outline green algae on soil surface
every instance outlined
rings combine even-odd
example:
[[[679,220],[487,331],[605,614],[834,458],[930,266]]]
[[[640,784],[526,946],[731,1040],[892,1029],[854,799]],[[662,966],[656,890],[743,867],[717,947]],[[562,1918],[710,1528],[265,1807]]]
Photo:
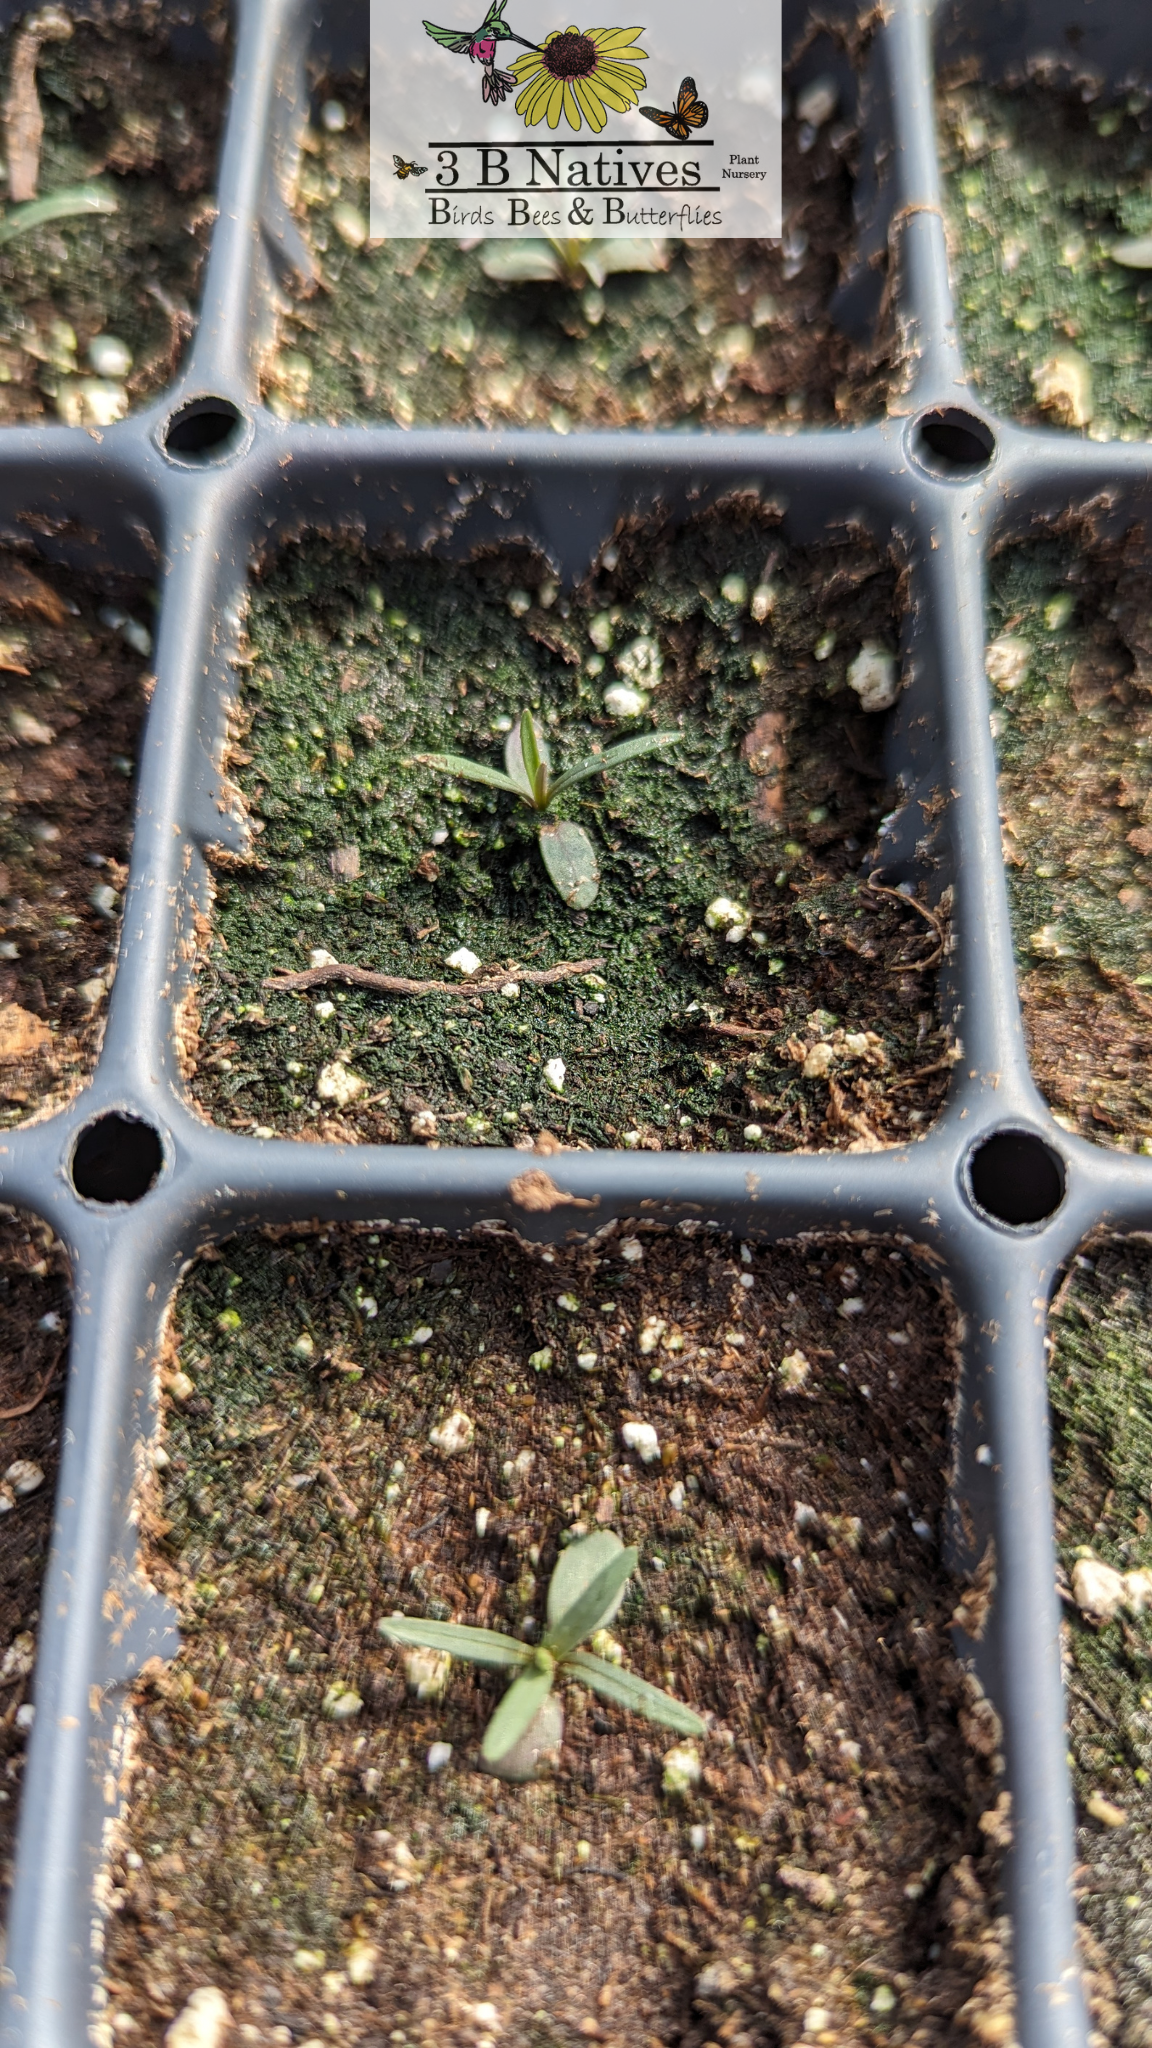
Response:
[[[989,669],[994,688],[1003,838],[1027,1036],[1037,1081],[1065,1127],[1124,1149],[1148,1149],[1152,1142],[1152,1096],[1147,1065],[1152,1048],[1152,648],[1148,625],[1150,588],[1145,537],[1138,529],[1116,544],[1100,543],[1088,525],[1070,521],[1048,538],[1004,549],[990,564]]]
[[[6,1923],[26,1740],[25,1714],[30,1698],[43,1577],[51,1535],[68,1329],[68,1261],[46,1225],[7,1210],[0,1212],[0,1497],[0,1774],[0,1927]],[[15,1464],[22,1467],[13,1480],[5,1477]]]
[[[1067,1598],[1065,1629],[1066,1682],[1071,1755],[1078,1806],[1079,1897],[1090,1962],[1097,1972],[1095,2027],[1131,2048],[1152,2044],[1152,1671],[1152,1615],[1123,1611],[1102,1627]],[[1123,1573],[1152,1567],[1152,1337],[1152,1253],[1140,1240],[1093,1247],[1075,1260],[1054,1316],[1050,1376],[1059,1546],[1066,1591],[1078,1556],[1088,1552]]]
[[[751,1249],[708,1232],[610,1231],[583,1247],[531,1249],[500,1233],[468,1241],[381,1230],[282,1232],[231,1243],[196,1269],[177,1299],[165,1362],[165,1462],[142,1509],[147,1573],[179,1605],[184,1649],[136,1695],[138,1773],[112,1867],[106,1962],[111,2017],[130,2012],[151,2044],[196,1984],[218,1983],[256,2043],[336,2031],[343,2042],[474,2040],[481,2030],[532,2048],[573,2048],[582,2039],[696,2048],[716,2038],[754,2048],[809,2039],[938,2043],[1011,2038],[1011,2002],[996,1906],[996,1719],[952,1654],[948,1628],[957,1594],[938,1553],[954,1381],[950,1313],[912,1250],[887,1243]],[[513,1789],[477,1772],[477,1746],[503,1680],[457,1665],[440,1697],[413,1698],[377,1623],[395,1610],[521,1632],[538,1623],[563,1532],[612,1526],[642,1557],[612,1631],[629,1666],[708,1715],[699,1782],[678,1798],[661,1790],[669,1735],[572,1687],[556,1775]],[[430,1434],[459,1410],[474,1431],[454,1456],[440,1455]],[[629,1420],[654,1427],[661,1455],[644,1465],[624,1447]]]
[[[514,244],[461,245],[445,240],[368,243],[368,109],[364,88],[345,84],[337,90],[348,121],[342,133],[308,130],[298,189],[297,214],[321,272],[318,292],[287,310],[264,371],[268,402],[285,417],[391,418],[402,424],[536,425],[564,432],[574,426],[791,425],[882,413],[891,362],[891,325],[882,319],[877,343],[864,348],[835,328],[826,311],[853,244],[852,169],[859,137],[842,122],[827,121],[806,154],[798,148],[799,123],[784,123],[785,242],[667,242],[655,272],[613,274],[602,281],[508,283],[484,271]]]
[[[1020,420],[1081,428],[1093,439],[1143,439],[1152,428],[1152,281],[1143,270],[1122,267],[1108,255],[1114,243],[1152,230],[1152,108],[1145,93],[1118,104],[1035,83],[1012,90],[970,81],[943,86],[937,101],[949,250],[960,335],[969,375],[989,409]]]
[[[845,678],[863,643],[896,644],[896,570],[856,535],[809,550],[789,548],[761,508],[742,502],[673,527],[643,526],[620,536],[604,569],[567,600],[543,565],[520,550],[480,557],[462,567],[310,539],[280,556],[252,591],[245,741],[233,768],[259,829],[253,862],[218,870],[214,937],[201,973],[198,1100],[219,1119],[253,1128],[344,1136],[501,1144],[549,1125],[572,1143],[699,1147],[823,1144],[869,1149],[927,1125],[948,1071],[932,1007],[941,918],[864,884],[860,864],[885,800],[881,714],[865,714]],[[532,706],[563,765],[654,724],[681,731],[677,747],[585,784],[559,805],[589,828],[602,864],[601,892],[589,911],[569,912],[547,881],[529,812],[504,795],[451,781],[413,756],[443,750],[499,762],[504,729]],[[464,946],[520,993],[385,995],[331,986],[303,996],[265,990],[267,975],[305,967],[312,948],[346,963],[425,981],[452,978],[445,959]],[[604,690],[640,669],[653,693],[648,713],[621,721],[605,714]],[[705,926],[704,911],[720,895],[747,905],[752,929],[738,947]],[[598,971],[547,988],[515,983],[515,971],[597,960]],[[563,1094],[552,1092],[546,1068],[564,1062]]]
[[[174,55],[161,32],[141,26],[138,16],[132,27],[76,22],[69,40],[43,43],[37,68],[37,88],[44,126],[37,195],[40,201],[91,185],[115,211],[75,212],[5,239],[0,250],[0,421],[13,423],[49,416],[100,426],[154,397],[174,376],[194,321],[197,291],[215,208],[213,189],[227,87],[226,64]],[[128,347],[132,368],[96,375],[87,352],[94,338],[111,336]],[[0,96],[8,90],[13,50],[22,31],[13,28],[0,43]]]
[[[114,574],[91,576],[47,564],[28,553],[0,549],[0,667],[4,675],[5,720],[0,733],[0,1130],[64,1101],[94,1064],[103,1031],[103,1008],[114,970],[131,830],[135,750],[154,677],[146,666],[153,593],[141,579]]]

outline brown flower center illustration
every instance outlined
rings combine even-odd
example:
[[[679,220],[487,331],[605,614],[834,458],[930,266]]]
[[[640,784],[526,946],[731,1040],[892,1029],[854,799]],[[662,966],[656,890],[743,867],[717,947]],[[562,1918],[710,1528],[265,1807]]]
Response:
[[[546,44],[542,53],[543,66],[555,79],[563,81],[589,77],[594,73],[597,63],[597,51],[591,37],[569,32],[556,35]]]

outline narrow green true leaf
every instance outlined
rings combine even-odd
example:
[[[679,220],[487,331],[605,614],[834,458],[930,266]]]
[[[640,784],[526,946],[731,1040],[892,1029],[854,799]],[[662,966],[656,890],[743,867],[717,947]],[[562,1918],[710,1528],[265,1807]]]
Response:
[[[567,820],[543,824],[540,828],[538,840],[542,858],[553,885],[567,906],[576,910],[588,909],[599,893],[600,872],[595,848],[587,832],[579,825]]]
[[[529,1646],[496,1632],[462,1625],[421,1619],[394,1616],[381,1618],[378,1624],[379,1633],[397,1644],[446,1652],[459,1659],[483,1664],[493,1668],[522,1667],[531,1661],[534,1652]]]
[[[639,1552],[635,1547],[624,1550],[609,1560],[554,1624],[548,1628],[543,1645],[559,1658],[565,1656],[606,1621],[608,1614],[616,1611],[621,1591],[638,1562]]]
[[[118,200],[113,192],[96,184],[89,183],[65,188],[12,208],[0,221],[0,245],[53,221],[89,213],[111,214],[118,211]]]
[[[558,776],[551,787],[550,801],[585,779],[672,744],[682,738],[678,732],[665,732],[639,736],[609,749],[600,756],[582,763]]]
[[[603,767],[614,767],[678,742],[682,735],[676,731],[664,731],[634,737],[610,747],[600,758]]]
[[[522,797],[526,793],[512,778],[501,771],[463,757],[447,754],[418,754],[413,759],[440,772],[482,784]]]
[[[535,807],[535,791],[529,775],[522,748],[522,720],[511,728],[506,738],[504,752],[505,769],[526,801]],[[533,725],[539,759],[551,773],[550,750],[546,739],[540,730]]]
[[[526,709],[522,713],[520,725],[520,746],[526,772],[533,794],[533,800],[536,808],[546,808],[549,780],[547,766],[541,756],[534,721],[530,710]]]
[[[483,1758],[490,1763],[496,1763],[509,1752],[532,1723],[552,1688],[553,1671],[534,1668],[517,1677],[502,1698],[486,1728],[481,1747]]]
[[[603,1660],[589,1652],[577,1650],[566,1655],[563,1664],[564,1672],[584,1683],[601,1696],[616,1704],[640,1713],[651,1720],[686,1735],[702,1735],[706,1725],[690,1708],[633,1674]]]
[[[547,1595],[546,1617],[548,1627],[555,1625],[610,1561],[622,1553],[624,1547],[619,1537],[610,1529],[600,1528],[574,1542],[561,1552],[551,1575]]]
[[[553,783],[550,790],[550,801],[553,801],[581,782],[602,771],[605,766],[604,756],[581,764],[560,774]]]

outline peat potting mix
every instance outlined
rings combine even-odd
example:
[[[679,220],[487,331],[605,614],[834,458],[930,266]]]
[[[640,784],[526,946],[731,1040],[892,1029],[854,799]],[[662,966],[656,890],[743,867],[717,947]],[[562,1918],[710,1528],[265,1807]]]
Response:
[[[904,2048],[1152,2048],[1152,565],[1152,82],[1143,22],[1106,2],[749,8],[584,28],[514,0],[433,20],[250,0],[235,7],[112,4],[5,12],[0,51],[0,2031],[5,2048],[432,2048]]]

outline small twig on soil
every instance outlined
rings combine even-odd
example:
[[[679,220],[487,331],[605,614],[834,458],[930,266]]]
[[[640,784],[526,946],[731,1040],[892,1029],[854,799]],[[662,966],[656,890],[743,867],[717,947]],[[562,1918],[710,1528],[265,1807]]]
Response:
[[[864,885],[876,893],[890,898],[900,905],[914,909],[930,924],[938,939],[943,943],[943,933],[938,914],[913,896],[905,894],[900,890],[878,883],[870,875]]]
[[[762,1040],[770,1038],[772,1034],[768,1031],[759,1028],[709,1021],[703,1027],[721,1035],[750,1039]]]
[[[449,1512],[449,1506],[446,1504],[432,1517],[411,1533],[411,1541],[425,1534],[440,1522]]]
[[[1067,1690],[1100,1719],[1102,1723],[1117,1733],[1123,1733],[1120,1723],[1097,1701],[1070,1681],[1066,1680]]]
[[[360,1511],[358,1506],[343,1489],[336,1475],[327,1463],[319,1463],[318,1471],[328,1484],[342,1513],[350,1520],[358,1519]]]
[[[4,1409],[0,1409],[0,1420],[16,1419],[32,1412],[47,1395],[59,1361],[58,1357],[53,1363],[35,1395],[27,1402]]]
[[[694,1964],[699,1964],[700,1952],[698,1945],[682,1936],[679,1932],[664,1924],[657,1926],[654,1920],[652,1926],[656,1938],[669,1944],[686,1957],[692,1960]]]
[[[282,1606],[295,1613],[305,1627],[331,1647],[336,1640],[335,1634],[320,1623],[314,1610],[295,1598],[286,1588],[279,1592],[279,1599]]]
[[[763,1775],[759,1761],[751,1742],[746,1739],[741,1739],[739,1746],[741,1751],[748,1766],[759,1783],[763,1784]]]
[[[944,1058],[902,1079],[889,1084],[886,1092],[890,1094],[913,1085],[930,1075],[950,1068],[955,1063],[949,1058]]]
[[[765,1383],[764,1387],[750,1411],[750,1423],[760,1423],[766,1413],[773,1389],[773,1382],[770,1378]]]
[[[545,970],[504,969],[498,976],[478,982],[421,981],[404,977],[391,976],[350,965],[334,964],[266,978],[262,986],[277,992],[304,991],[335,980],[389,995],[463,994],[468,995],[495,992],[512,980],[525,984],[546,985],[600,969],[606,964],[602,958],[563,963]]]
[[[714,1920],[719,1920],[722,1916],[720,1909],[703,1887],[695,1885],[681,1875],[676,1881],[679,1889],[689,1902]]]
[[[754,1434],[757,1448],[767,1448],[799,1453],[805,1452],[808,1446],[805,1440],[795,1439],[785,1436],[764,1436],[761,1432],[743,1431],[737,1441],[748,1442]],[[766,1392],[771,1393],[771,1385]]]
[[[915,910],[930,926],[937,940],[937,949],[930,957],[924,960],[902,962],[889,968],[889,972],[923,972],[937,965],[943,957],[945,935],[938,913],[911,896],[878,882],[870,875],[863,885],[878,895],[889,898],[898,904]]]
[[[901,960],[887,966],[886,972],[894,974],[922,973],[938,966],[943,957],[943,947],[937,947],[935,951],[924,959]]]

